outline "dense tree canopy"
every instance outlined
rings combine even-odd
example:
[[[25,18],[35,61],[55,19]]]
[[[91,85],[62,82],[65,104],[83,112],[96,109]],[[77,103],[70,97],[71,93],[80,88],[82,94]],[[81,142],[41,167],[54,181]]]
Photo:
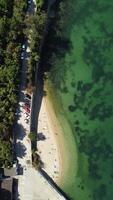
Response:
[[[11,154],[12,150],[12,127],[14,122],[15,116],[15,112],[18,98],[18,88],[20,80],[21,58],[20,60],[21,54],[21,47],[26,38],[29,38],[30,42],[31,53],[28,70],[28,82],[33,81],[36,68],[36,62],[39,61],[40,53],[40,48],[42,39],[44,34],[44,30],[46,19],[46,14],[43,8],[44,0],[36,0],[37,5],[37,9],[36,13],[30,16],[27,16],[26,13],[28,6],[28,0],[0,0],[0,112],[0,167],[4,166],[6,167],[11,166],[12,162]]]
[[[23,30],[24,28],[24,22],[25,14],[27,7],[27,1],[21,0],[20,1],[14,0],[0,0],[0,112],[0,163],[0,167],[4,166],[6,167],[11,166],[12,160],[12,143],[11,145],[12,138],[12,127],[14,120],[15,116],[14,115],[17,102],[18,87],[19,79],[19,72],[21,64],[20,58],[21,48],[21,44],[24,38]]]
[[[40,54],[42,42],[44,35],[44,28],[46,23],[47,15],[45,9],[43,9],[44,0],[37,0],[37,9],[36,13],[26,18],[26,23],[27,27],[26,31],[30,41],[31,56],[30,57],[28,71],[28,82],[32,82],[32,84],[34,84],[34,80],[36,69],[36,63],[39,62],[40,56]]]

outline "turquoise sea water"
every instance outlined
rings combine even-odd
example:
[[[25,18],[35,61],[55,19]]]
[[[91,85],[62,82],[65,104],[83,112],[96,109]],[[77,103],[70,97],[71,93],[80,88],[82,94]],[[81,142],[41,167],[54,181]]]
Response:
[[[63,106],[63,109],[70,123],[73,133],[75,141],[75,145],[77,145],[78,153],[78,170],[75,178],[73,173],[74,181],[71,186],[67,179],[67,185],[63,190],[74,200],[113,200],[113,0],[72,0],[68,1],[65,1],[64,15],[62,17],[62,39],[65,38],[69,47],[62,57],[58,55],[53,63],[53,68],[51,72],[52,76],[52,80],[55,86],[56,92],[56,96]]]

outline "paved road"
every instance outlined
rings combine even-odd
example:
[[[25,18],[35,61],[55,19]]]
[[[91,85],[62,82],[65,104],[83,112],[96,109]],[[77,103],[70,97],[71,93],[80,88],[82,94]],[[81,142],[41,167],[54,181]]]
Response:
[[[25,95],[26,84],[27,74],[27,70],[28,62],[30,55],[30,49],[29,45],[28,40],[26,40],[25,44],[25,48],[26,49],[22,50],[22,63],[21,76],[21,80],[19,92],[19,102],[17,110],[17,119],[14,126],[15,149],[20,168],[26,168],[24,167],[28,164],[26,163],[31,163],[31,145],[30,141],[28,137],[28,135],[30,131],[30,123],[27,124],[25,121],[25,116],[23,107],[25,100],[24,101]],[[31,0],[31,4],[28,8],[27,15],[33,15],[36,11],[35,1]]]
[[[30,54],[29,50],[28,41],[26,41],[25,44],[25,50],[23,50],[22,68],[21,71],[21,79],[19,95],[19,101],[17,111],[17,120],[14,126],[15,144],[15,148],[17,159],[18,159],[20,168],[24,168],[26,164],[27,161],[31,162],[31,144],[29,139],[28,136],[30,128],[30,125],[25,122],[25,116],[23,107],[25,100],[24,101],[25,95],[26,82],[27,76],[27,69],[28,61]]]
[[[57,192],[45,179],[42,175],[33,168],[28,168],[25,172],[25,176],[21,176],[20,179],[19,184],[21,181],[21,185],[19,185],[19,188],[21,188],[21,192],[22,191],[19,197],[20,199],[21,200],[67,200]]]

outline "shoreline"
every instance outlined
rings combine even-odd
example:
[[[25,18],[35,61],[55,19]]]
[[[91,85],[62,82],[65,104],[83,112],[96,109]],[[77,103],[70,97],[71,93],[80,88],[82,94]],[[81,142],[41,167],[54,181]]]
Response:
[[[55,113],[53,112],[53,108],[51,103],[47,97],[44,97],[44,103],[47,113],[49,121],[51,124],[51,126],[53,133],[54,138],[56,142],[58,156],[59,168],[59,179],[55,182],[60,183],[61,180],[60,180],[62,176],[63,171],[63,167],[62,152],[60,150],[59,145],[60,141],[58,140],[60,140],[59,136],[61,133],[61,131],[59,126],[56,125],[58,125],[58,121],[56,119]]]
[[[37,147],[38,153],[44,165],[43,168],[45,171],[53,180],[67,195],[75,181],[78,166],[77,157],[77,151],[76,144],[69,122],[68,124],[68,120],[62,111],[62,110],[58,104],[57,99],[55,95],[55,93],[51,85],[49,87],[48,81],[45,81],[44,87],[44,91],[46,91],[48,95],[43,96],[43,97],[39,114],[38,123],[38,127],[37,132],[39,137],[40,133],[45,139],[39,139],[37,142]]]
[[[67,119],[64,115],[64,112],[62,115],[59,111],[60,108],[58,104],[57,103],[57,98],[55,98],[55,93],[50,82],[50,86],[47,80],[45,83],[45,87],[44,88],[46,92],[47,90],[47,96],[44,97],[46,101],[46,107],[47,105],[48,114],[50,111],[50,116],[53,120],[54,119],[55,124],[53,127],[53,131],[56,124],[59,134],[57,135],[54,134],[57,144],[58,149],[60,156],[61,172],[61,176],[59,179],[58,183],[64,190],[67,189],[68,189],[69,185],[71,185],[75,182],[74,178],[75,178],[78,166],[77,157],[77,149],[73,134],[70,126]],[[53,121],[51,120],[50,120],[51,122]],[[55,132],[54,130],[53,133]],[[49,111],[48,109],[49,107]]]
[[[58,122],[55,115],[54,114],[53,109],[51,103],[47,97],[43,97],[40,111],[39,115],[38,130],[38,134],[43,134],[43,136],[47,139],[40,141],[40,139],[37,143],[37,146],[38,152],[44,165],[43,169],[47,172],[50,177],[58,184],[60,184],[60,181],[63,173],[63,169],[62,152],[60,151],[59,144],[62,143],[64,142],[62,141],[61,143],[59,139],[59,134],[61,134],[60,125],[59,127]],[[57,174],[57,175],[55,174],[56,172]]]
[[[66,161],[63,160],[66,159],[66,154],[64,146],[65,146],[63,137],[62,136],[62,131],[61,126],[55,114],[53,106],[51,100],[50,101],[49,97],[44,97],[44,101],[46,108],[49,118],[51,125],[52,123],[52,128],[55,141],[56,141],[58,154],[59,162],[59,175],[60,175],[58,180],[57,183],[57,184],[61,185],[63,181],[64,177],[66,173],[65,174],[64,163],[65,162],[65,166],[67,166],[68,162],[66,163]]]

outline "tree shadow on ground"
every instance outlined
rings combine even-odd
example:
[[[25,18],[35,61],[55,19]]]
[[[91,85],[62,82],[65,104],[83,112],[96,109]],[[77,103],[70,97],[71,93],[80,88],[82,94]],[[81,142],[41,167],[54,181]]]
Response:
[[[37,140],[40,141],[44,141],[46,138],[44,134],[40,132],[39,134],[38,132]]]
[[[13,179],[13,191],[12,189],[13,193],[13,200],[18,200],[16,199],[20,200],[17,198],[19,197],[18,190],[18,179],[14,178]]]
[[[23,166],[22,168],[21,164],[18,164],[18,175],[23,175]]]
[[[16,149],[16,156],[22,158],[26,155],[26,147],[19,141],[19,143],[18,141],[15,147]]]
[[[38,119],[41,106],[43,95],[44,97],[44,92],[43,85],[44,87],[43,77],[43,73],[40,68],[39,66],[39,69],[37,65],[38,70],[36,71],[35,84],[35,89],[33,93],[32,106],[31,113],[31,117],[30,132],[33,132],[37,134],[38,123]],[[37,144],[36,144],[37,142],[38,141],[34,142],[31,143],[31,144],[33,148],[35,147],[36,149]]]
[[[0,196],[1,200],[7,200],[11,199],[11,192],[3,188],[0,188]]]
[[[14,129],[15,139],[18,140],[16,139],[23,140],[24,136],[25,138],[26,132],[25,134],[26,129],[20,124],[17,124],[16,122]]]

